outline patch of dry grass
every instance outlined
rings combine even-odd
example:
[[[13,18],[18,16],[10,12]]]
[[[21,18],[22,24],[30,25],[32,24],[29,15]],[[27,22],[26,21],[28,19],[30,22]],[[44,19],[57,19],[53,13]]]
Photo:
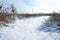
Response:
[[[12,23],[15,19],[15,17],[10,15],[9,17],[7,14],[0,14],[0,28],[4,27],[4,25],[5,27],[7,23]]]

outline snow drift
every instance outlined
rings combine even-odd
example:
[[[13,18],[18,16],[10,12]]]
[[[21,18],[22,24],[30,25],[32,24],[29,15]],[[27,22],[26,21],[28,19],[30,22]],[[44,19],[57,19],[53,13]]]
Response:
[[[53,26],[58,26],[55,23],[53,23],[54,25],[51,25],[51,23],[48,21],[48,17],[35,17],[34,19],[33,17],[27,19],[21,19],[21,20],[17,18],[16,18],[16,21],[14,23],[11,24],[7,24],[8,26],[7,27],[4,27],[0,29],[0,40],[60,40],[60,33],[55,30],[56,27],[53,28]],[[48,22],[47,25],[45,24],[45,20],[47,20],[46,22]],[[47,27],[47,25],[51,27]],[[50,25],[48,25],[50,23]]]

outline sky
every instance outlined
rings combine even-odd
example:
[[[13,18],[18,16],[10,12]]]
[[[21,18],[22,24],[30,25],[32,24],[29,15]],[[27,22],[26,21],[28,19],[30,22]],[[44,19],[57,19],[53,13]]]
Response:
[[[41,12],[46,13],[47,12],[48,13],[53,12],[54,9],[56,12],[59,12],[60,8],[60,0],[0,0],[1,5],[2,3],[6,6],[11,5],[9,4],[14,4],[14,5],[16,8],[18,12],[23,13],[40,13]]]

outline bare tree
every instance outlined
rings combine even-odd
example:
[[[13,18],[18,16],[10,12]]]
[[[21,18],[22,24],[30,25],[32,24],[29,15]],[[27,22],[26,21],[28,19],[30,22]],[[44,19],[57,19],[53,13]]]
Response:
[[[2,9],[2,5],[0,5],[0,11]]]
[[[13,4],[10,5],[11,13],[16,13],[16,9]]]
[[[3,12],[3,6],[4,5],[0,4],[0,12]]]

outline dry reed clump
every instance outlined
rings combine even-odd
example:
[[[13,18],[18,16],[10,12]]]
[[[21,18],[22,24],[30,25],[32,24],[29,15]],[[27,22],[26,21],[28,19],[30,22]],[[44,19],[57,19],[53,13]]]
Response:
[[[56,24],[59,25],[60,25],[60,16],[51,16],[50,18],[50,22],[51,20],[53,22],[54,20]]]
[[[11,23],[14,22],[15,18],[15,16],[10,16],[12,15],[9,16],[5,14],[3,15],[4,14],[0,15],[0,28],[4,26],[6,26],[7,23]]]
[[[50,18],[51,20],[60,21],[60,16],[51,16]]]
[[[0,21],[2,21],[6,23],[10,23],[15,20],[15,17],[7,14],[8,15],[3,14],[5,15],[0,15]]]

